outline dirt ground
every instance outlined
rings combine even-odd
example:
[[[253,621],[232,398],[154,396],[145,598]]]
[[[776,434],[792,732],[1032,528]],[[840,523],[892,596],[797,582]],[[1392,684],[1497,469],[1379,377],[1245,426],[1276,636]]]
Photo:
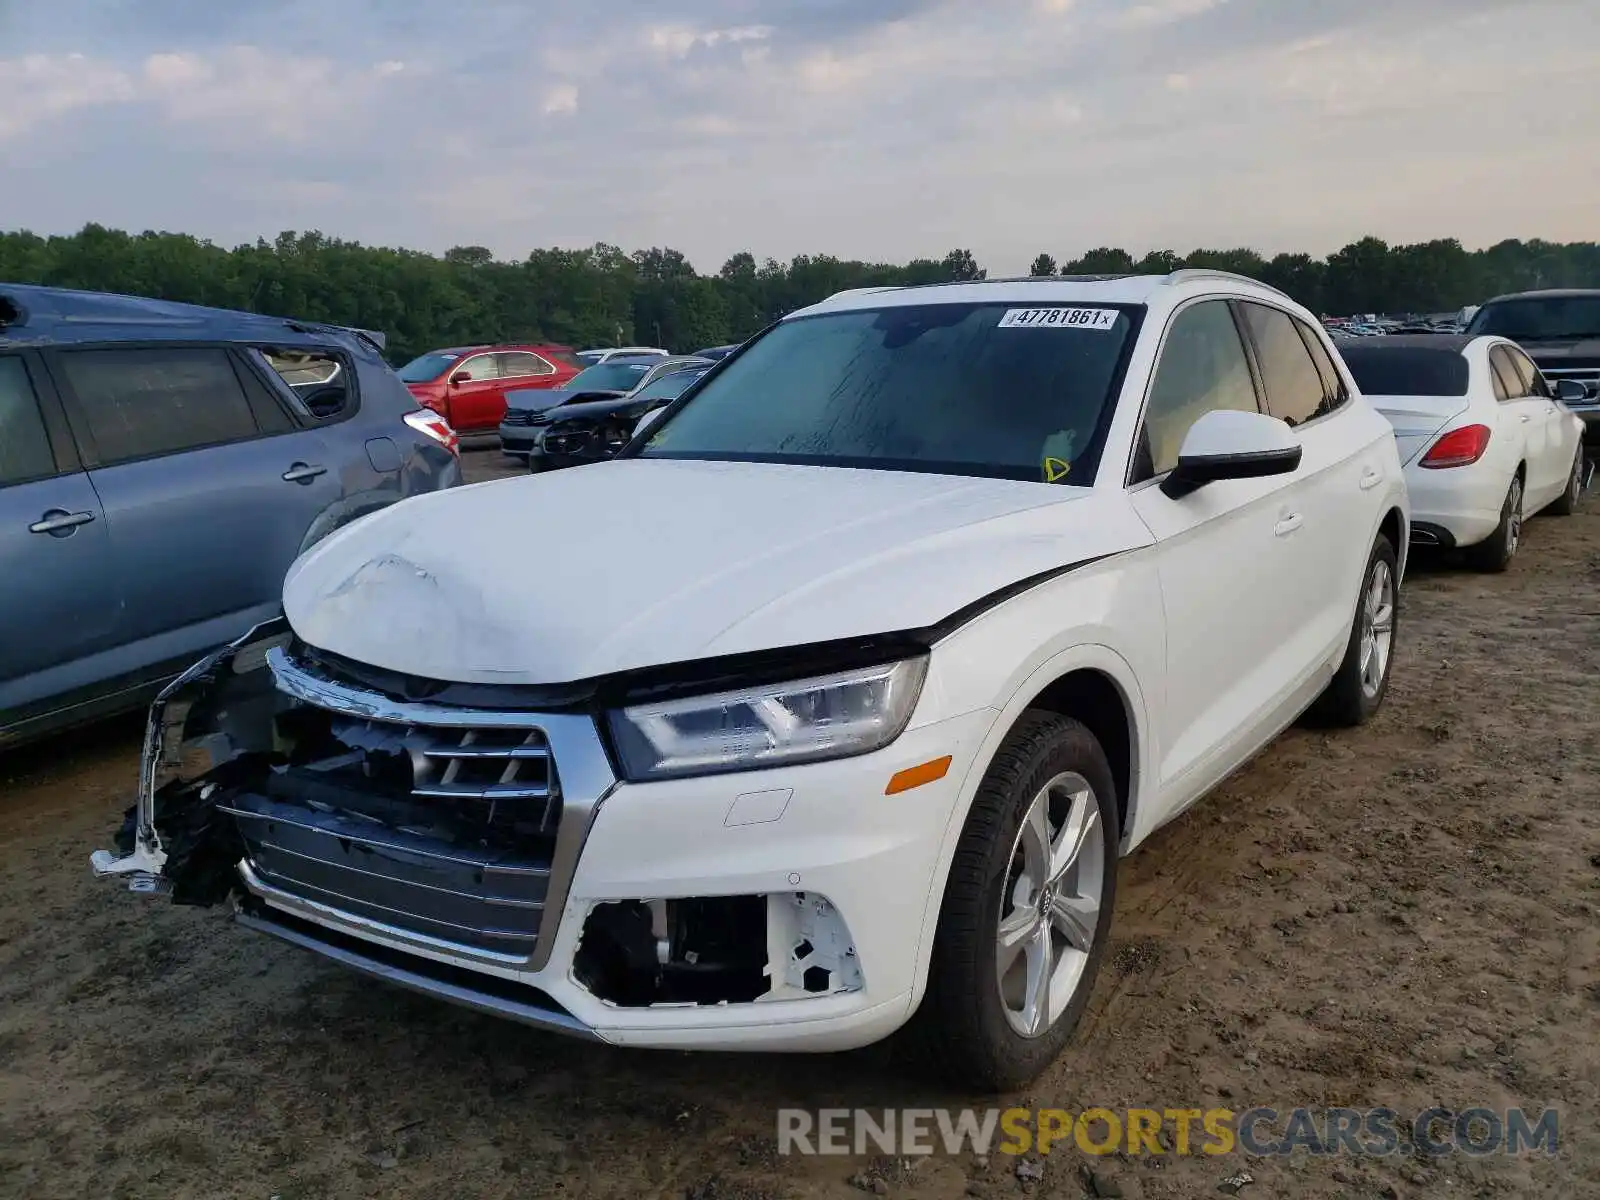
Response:
[[[1484,578],[1443,563],[1418,564],[1407,584],[1393,688],[1377,721],[1352,735],[1294,731],[1125,863],[1110,957],[1082,1029],[1060,1062],[1017,1103],[1068,1108],[1314,1106],[1559,1108],[1562,1140],[1556,1157],[1413,1159],[1089,1157],[1057,1146],[1037,1183],[1019,1181],[1015,1158],[936,1157],[914,1163],[776,1156],[778,1107],[988,1106],[989,1100],[940,1093],[904,1074],[884,1052],[796,1059],[620,1052],[559,1039],[379,986],[231,925],[226,913],[182,910],[90,879],[88,852],[108,842],[133,789],[140,722],[125,721],[0,758],[0,1196],[46,1198],[664,1197],[716,1200],[890,1196],[1209,1197],[1240,1168],[1254,1177],[1243,1197],[1600,1197],[1600,495],[1575,519],[1536,518],[1509,574]],[[473,455],[479,477],[495,460]]]

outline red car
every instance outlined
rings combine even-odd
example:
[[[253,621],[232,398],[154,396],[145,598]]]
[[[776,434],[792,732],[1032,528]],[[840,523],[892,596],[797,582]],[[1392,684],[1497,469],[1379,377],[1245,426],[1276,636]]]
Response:
[[[569,347],[545,344],[528,345],[486,345],[440,349],[418,356],[397,372],[419,403],[444,417],[458,434],[467,435],[496,432],[505,414],[507,391],[561,387],[586,366]]]

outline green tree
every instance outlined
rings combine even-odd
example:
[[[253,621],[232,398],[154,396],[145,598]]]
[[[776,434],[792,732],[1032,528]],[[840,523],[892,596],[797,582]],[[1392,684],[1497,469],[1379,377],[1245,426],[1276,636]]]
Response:
[[[383,330],[394,362],[439,346],[506,340],[547,340],[577,346],[653,341],[677,352],[750,336],[774,320],[844,289],[949,282],[987,277],[969,249],[900,264],[843,260],[830,255],[799,255],[786,263],[740,251],[711,276],[701,276],[681,252],[663,246],[627,253],[615,245],[535,249],[520,261],[501,261],[483,246],[458,246],[438,256],[397,248],[363,246],[314,231],[289,231],[230,249],[181,233],[154,231],[131,233],[91,223],[72,235],[43,237],[28,231],[0,232],[0,280],[129,293]],[[1093,249],[1060,267],[1061,274],[1164,274],[1183,266],[1230,270],[1257,277],[1321,313],[1450,311],[1503,292],[1541,287],[1600,286],[1600,244],[1510,240],[1473,252],[1448,237],[1395,247],[1369,236],[1323,258],[1284,252],[1267,259],[1250,248],[1196,249],[1182,258],[1168,250]],[[1032,264],[1035,274],[1057,265],[1047,253]]]

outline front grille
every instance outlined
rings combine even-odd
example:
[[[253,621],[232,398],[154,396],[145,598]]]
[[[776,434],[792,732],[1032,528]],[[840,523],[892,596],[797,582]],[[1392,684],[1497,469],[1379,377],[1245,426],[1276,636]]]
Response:
[[[279,714],[279,732],[291,752],[259,782],[223,797],[218,807],[236,817],[251,872],[271,888],[354,916],[473,950],[520,960],[529,957],[538,943],[562,807],[560,782],[549,742],[534,715],[395,704],[413,719],[353,715],[350,706],[324,707],[302,696],[303,704]],[[330,697],[341,684],[321,669],[316,678]],[[351,688],[350,696],[371,698],[371,691]]]
[[[503,425],[518,427],[527,427],[533,424],[533,414],[527,410],[508,409],[503,419]]]

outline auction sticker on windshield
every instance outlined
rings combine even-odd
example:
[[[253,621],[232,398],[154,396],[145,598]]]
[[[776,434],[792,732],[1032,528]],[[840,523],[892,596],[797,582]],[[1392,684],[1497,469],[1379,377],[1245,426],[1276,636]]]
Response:
[[[1116,309],[1052,307],[1009,309],[998,323],[998,328],[1029,328],[1033,327],[1108,330],[1113,328],[1119,315]]]

